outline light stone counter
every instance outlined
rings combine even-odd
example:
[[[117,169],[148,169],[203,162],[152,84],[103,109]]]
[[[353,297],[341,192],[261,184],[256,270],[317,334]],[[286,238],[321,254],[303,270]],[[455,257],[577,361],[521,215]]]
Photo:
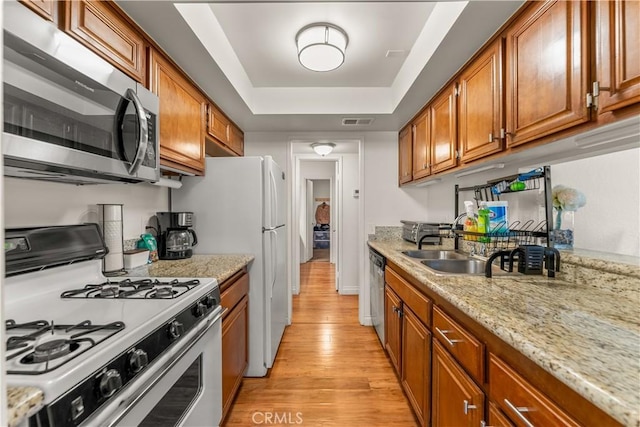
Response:
[[[33,387],[7,387],[7,398],[8,412],[7,417],[8,427],[15,427],[28,418],[36,413],[43,407],[44,395],[40,389]]]
[[[489,279],[482,276],[436,275],[401,253],[402,249],[415,249],[415,245],[396,239],[385,238],[381,240],[370,240],[369,245],[412,275],[425,286],[449,301],[463,312],[598,407],[626,426],[640,426],[640,268],[637,261],[624,257],[614,264],[614,260],[592,259],[588,253],[561,252],[562,268],[556,279],[549,279],[544,276],[500,276]],[[439,248],[430,245],[428,249]]]
[[[251,255],[244,254],[232,255],[222,254],[218,255],[195,255],[188,259],[180,260],[163,260],[128,271],[128,276],[135,277],[209,277],[217,279],[219,284],[247,265],[255,258]],[[7,391],[8,405],[8,417],[9,427],[15,426],[41,409],[43,405],[43,393],[39,389],[31,387],[8,387]]]
[[[254,258],[254,256],[245,254],[213,254],[211,255],[194,255],[190,258],[181,260],[163,260],[128,271],[128,276],[135,277],[209,277],[216,278],[219,284],[250,263]]]

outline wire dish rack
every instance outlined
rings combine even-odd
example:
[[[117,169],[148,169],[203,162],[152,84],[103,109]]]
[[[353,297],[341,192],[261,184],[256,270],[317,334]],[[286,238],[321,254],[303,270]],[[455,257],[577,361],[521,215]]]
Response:
[[[521,245],[540,244],[548,247],[553,246],[552,238],[549,231],[552,218],[551,185],[550,166],[544,166],[523,174],[509,176],[489,181],[485,184],[468,187],[455,186],[455,216],[459,218],[459,206],[460,194],[464,192],[473,192],[477,207],[483,201],[499,201],[501,195],[511,193],[520,193],[532,190],[544,189],[545,211],[545,219],[539,222],[528,220],[523,222],[514,221],[509,224],[500,223],[487,233],[464,231],[460,229],[452,230],[455,236],[455,248],[458,249],[461,241],[467,245],[474,246],[481,245],[481,250],[475,252],[492,253],[496,251],[513,249]]]
[[[514,249],[520,245],[546,244],[547,234],[547,223],[544,221],[537,223],[533,220],[529,220],[523,223],[519,221],[514,221],[506,228],[504,223],[498,224],[493,230],[488,233],[482,233],[459,230],[454,230],[456,237],[462,238],[465,243],[474,244],[484,244],[484,250],[491,253],[500,250],[505,250]]]

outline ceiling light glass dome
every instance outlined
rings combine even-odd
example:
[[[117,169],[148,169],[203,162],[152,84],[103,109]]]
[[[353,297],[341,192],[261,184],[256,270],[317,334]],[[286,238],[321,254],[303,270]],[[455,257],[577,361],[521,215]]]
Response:
[[[345,59],[345,53],[348,42],[348,38],[344,30],[334,25],[327,23],[314,23],[304,27],[296,34],[296,40],[299,62],[306,68],[313,71],[324,72],[334,70],[341,66]]]

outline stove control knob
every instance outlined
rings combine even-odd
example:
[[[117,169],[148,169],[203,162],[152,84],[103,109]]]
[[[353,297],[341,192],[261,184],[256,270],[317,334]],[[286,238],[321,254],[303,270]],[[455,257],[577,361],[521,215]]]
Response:
[[[107,398],[113,395],[116,391],[122,387],[122,381],[121,377],[119,373],[116,369],[110,369],[100,376],[99,389],[102,397]]]
[[[206,306],[210,308],[216,305],[216,300],[213,296],[209,295],[208,295],[204,298],[204,302]]]
[[[168,331],[170,339],[176,339],[180,337],[184,331],[184,328],[182,324],[176,320],[173,320],[169,325]]]
[[[205,314],[206,310],[206,305],[201,302],[197,302],[193,308],[193,314],[196,318],[199,317],[200,317]]]
[[[132,373],[136,373],[140,371],[147,366],[148,362],[148,355],[144,350],[140,349],[136,349],[130,354],[128,362],[129,363],[129,367]]]

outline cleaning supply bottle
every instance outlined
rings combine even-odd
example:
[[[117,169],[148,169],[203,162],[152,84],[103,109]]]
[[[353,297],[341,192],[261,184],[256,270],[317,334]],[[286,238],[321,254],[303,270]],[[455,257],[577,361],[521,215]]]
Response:
[[[473,232],[477,232],[477,221],[474,214],[473,209],[473,202],[469,201],[465,201],[466,215],[466,219],[463,228],[464,231]],[[478,236],[472,235],[465,235],[464,240],[476,241]]]
[[[478,209],[477,230],[480,233],[489,233],[490,229],[489,230],[490,218],[490,212],[487,207],[486,202],[481,202],[479,211]],[[478,241],[484,243],[489,243],[491,239],[487,235],[483,235],[478,237]]]

